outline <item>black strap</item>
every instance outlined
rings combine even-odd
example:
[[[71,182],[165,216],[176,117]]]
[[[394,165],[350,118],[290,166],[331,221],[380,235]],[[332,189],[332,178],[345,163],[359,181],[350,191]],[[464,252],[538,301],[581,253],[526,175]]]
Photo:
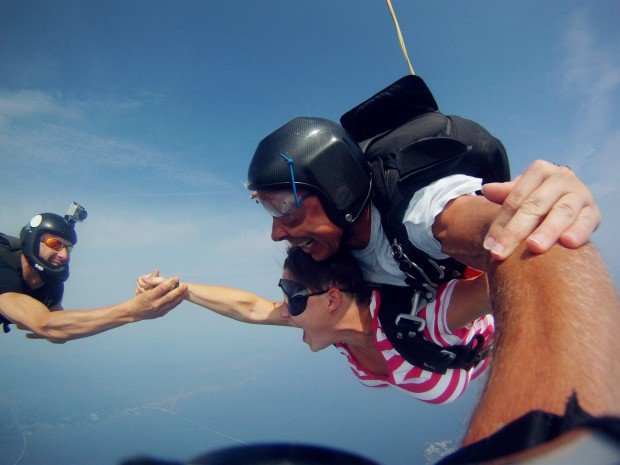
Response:
[[[392,254],[400,269],[406,276],[405,283],[422,293],[426,293],[437,287],[438,284],[462,277],[466,266],[452,258],[437,260],[414,246],[409,239],[408,233],[405,226],[402,222],[396,224],[383,221],[383,227],[392,248]],[[433,296],[427,297],[427,301],[432,300]]]
[[[487,356],[491,349],[484,347],[485,340],[483,336],[478,334],[466,345],[456,345],[448,347],[444,347],[426,339],[423,333],[425,323],[422,319],[411,314],[411,303],[414,291],[409,287],[383,286],[379,289],[381,298],[379,317],[384,333],[397,352],[411,364],[432,372],[443,374],[449,369],[463,369],[468,370],[479,363]]]
[[[0,258],[4,259],[10,265],[17,268],[21,267],[21,260],[20,256],[21,252],[21,241],[19,238],[0,233]],[[13,323],[7,319],[2,315],[0,315],[0,322],[2,325],[4,333],[9,333],[11,329],[9,325]]]
[[[573,393],[567,403],[564,415],[559,415],[538,410],[533,410],[511,422],[492,435],[477,442],[462,448],[440,460],[437,465],[451,465],[492,463],[504,463],[519,464],[534,463],[538,464],[565,463],[574,464],[578,463],[619,464],[620,450],[620,417],[605,416],[596,418],[582,409],[578,402],[576,393]],[[605,442],[595,441],[587,437],[582,441],[548,443],[564,434],[579,428],[587,429]],[[508,456],[531,449],[531,455],[524,457],[505,460]],[[611,449],[615,451],[615,459],[609,459]],[[544,448],[534,449],[545,444]]]
[[[454,174],[464,174],[482,178],[483,182],[510,180],[508,160],[503,145],[482,127],[473,121],[441,113],[433,96],[425,82],[419,76],[407,75],[378,92],[343,115],[339,121],[361,146],[372,173],[372,201],[380,212],[385,233],[395,249],[399,266],[408,277],[407,283],[423,293],[425,283],[433,287],[442,282],[460,276],[464,267],[455,260],[441,261],[433,259],[410,243],[408,236],[402,233],[402,219],[412,197],[416,191],[441,178]]]
[[[466,266],[451,258],[440,260],[433,258],[413,245],[410,240],[406,228],[402,222],[405,213],[415,192],[435,181],[460,170],[456,168],[471,148],[459,141],[442,136],[419,140],[399,152],[391,163],[380,157],[374,157],[370,163],[373,180],[373,203],[380,212],[383,229],[391,245],[394,258],[407,277],[406,282],[420,291],[426,292],[429,285],[432,289],[442,282],[461,277]],[[434,124],[441,124],[445,128],[450,120],[438,112],[430,116],[440,118]],[[373,150],[371,145],[367,150]]]

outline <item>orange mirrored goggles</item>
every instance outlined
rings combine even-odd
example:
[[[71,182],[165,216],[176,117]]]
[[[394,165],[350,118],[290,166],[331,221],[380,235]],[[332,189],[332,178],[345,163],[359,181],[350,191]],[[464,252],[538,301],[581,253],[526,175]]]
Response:
[[[64,243],[57,239],[52,237],[49,237],[41,241],[43,243],[47,246],[54,250],[59,252],[63,250],[64,249],[66,249],[68,254],[70,254],[73,248],[73,246],[68,246],[64,244]]]

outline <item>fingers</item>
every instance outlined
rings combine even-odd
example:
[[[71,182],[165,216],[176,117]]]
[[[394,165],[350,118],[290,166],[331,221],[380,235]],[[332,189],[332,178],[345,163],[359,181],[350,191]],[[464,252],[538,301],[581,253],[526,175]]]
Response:
[[[600,223],[601,217],[600,212],[589,189],[582,183],[570,169],[558,166],[542,161],[536,161],[519,178],[512,182],[485,186],[483,193],[488,199],[497,203],[502,202],[502,206],[496,219],[490,227],[483,245],[495,259],[502,260],[508,257],[524,239],[529,250],[536,253],[543,253],[558,241],[567,247],[578,247],[586,243],[592,233]]]
[[[164,280],[163,278],[157,278],[162,281],[153,286],[149,284],[150,288],[148,292],[150,296],[155,298],[159,298],[171,292],[179,287],[179,277],[175,276]],[[147,283],[149,283],[152,281],[148,280]]]
[[[591,206],[588,205],[582,209],[573,225],[562,233],[560,236],[560,243],[567,248],[577,248],[586,244],[589,240],[591,235],[598,227],[602,220],[602,215],[597,205]]]
[[[145,318],[156,318],[164,315],[169,311],[181,303],[189,294],[187,284],[179,284],[179,277],[173,277],[166,280],[152,289],[146,292],[145,296],[148,300],[150,308]]]
[[[138,277],[136,284],[135,290],[135,294],[138,295],[149,290],[165,281],[165,278],[160,278],[160,273],[158,269],[156,269],[148,275],[143,275]]]

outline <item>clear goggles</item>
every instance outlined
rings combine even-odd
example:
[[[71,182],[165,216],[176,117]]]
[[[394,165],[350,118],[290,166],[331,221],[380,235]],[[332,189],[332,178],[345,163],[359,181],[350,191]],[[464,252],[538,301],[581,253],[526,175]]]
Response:
[[[270,191],[253,192],[251,197],[261,204],[270,215],[275,218],[288,217],[295,214],[300,208],[303,201],[310,194],[302,195],[298,194],[295,178],[294,166],[294,160],[285,154],[279,153],[278,155],[288,164],[291,188],[290,190],[286,189]]]
[[[258,203],[268,212],[270,216],[277,218],[290,216],[295,214],[301,206],[304,200],[312,195],[310,192],[305,193],[299,196],[297,191],[292,191],[288,189],[284,189],[280,190],[269,190],[254,192],[252,193],[252,197]]]

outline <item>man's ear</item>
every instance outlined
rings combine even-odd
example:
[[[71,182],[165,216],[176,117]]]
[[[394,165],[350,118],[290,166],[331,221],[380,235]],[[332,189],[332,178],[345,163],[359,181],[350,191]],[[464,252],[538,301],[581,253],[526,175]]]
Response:
[[[329,300],[328,313],[332,313],[336,311],[342,304],[343,300],[343,296],[342,292],[337,288],[333,287],[328,290],[327,295]]]

